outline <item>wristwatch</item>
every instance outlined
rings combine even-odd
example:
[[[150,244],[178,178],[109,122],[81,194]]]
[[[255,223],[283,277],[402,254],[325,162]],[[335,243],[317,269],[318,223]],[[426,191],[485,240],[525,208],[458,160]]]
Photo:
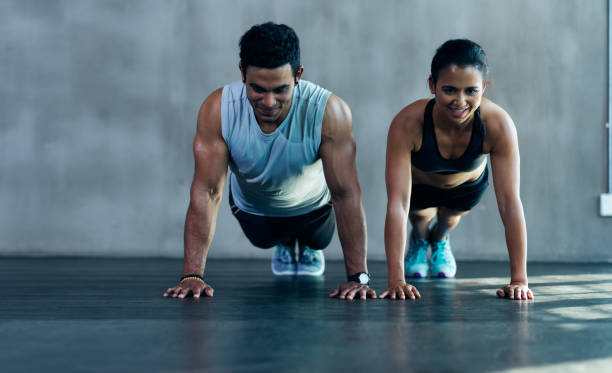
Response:
[[[351,276],[348,276],[348,281],[353,281],[358,283],[362,285],[369,285],[370,279],[370,274],[369,274],[365,272],[359,272]]]

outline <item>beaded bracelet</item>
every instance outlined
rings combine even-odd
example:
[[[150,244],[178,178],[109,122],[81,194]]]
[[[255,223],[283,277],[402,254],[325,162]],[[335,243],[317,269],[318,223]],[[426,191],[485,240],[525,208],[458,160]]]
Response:
[[[195,274],[188,274],[190,275],[185,275],[181,277],[179,284],[180,286],[184,281],[192,279],[197,280],[203,283],[204,283],[203,277],[199,275]]]

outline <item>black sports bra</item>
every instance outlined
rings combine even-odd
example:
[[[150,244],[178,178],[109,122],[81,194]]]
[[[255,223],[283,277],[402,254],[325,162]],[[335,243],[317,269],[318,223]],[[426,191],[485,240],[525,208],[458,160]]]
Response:
[[[423,138],[421,148],[417,151],[411,153],[411,161],[414,166],[420,170],[426,172],[431,172],[443,174],[448,174],[473,171],[479,167],[486,156],[482,151],[483,144],[486,133],[486,129],[480,117],[480,107],[475,111],[472,132],[469,144],[466,150],[459,158],[450,160],[442,157],[438,148],[434,130],[432,113],[435,99],[433,99],[427,103],[424,115]]]

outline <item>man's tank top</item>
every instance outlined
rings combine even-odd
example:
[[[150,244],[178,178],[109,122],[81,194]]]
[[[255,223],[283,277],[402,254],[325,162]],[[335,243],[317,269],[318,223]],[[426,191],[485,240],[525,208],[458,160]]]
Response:
[[[319,152],[322,122],[327,100],[331,92],[305,80],[301,80],[295,88],[290,109],[285,119],[273,133],[265,134],[258,125],[251,105],[247,98],[245,85],[241,80],[225,86],[222,93],[221,113],[222,119],[222,135],[229,149],[230,183],[230,189],[236,206],[243,211],[256,215],[275,216],[293,216],[305,214],[327,204],[331,197],[325,180]]]
[[[471,137],[467,149],[459,158],[450,160],[442,157],[439,150],[436,139],[433,124],[433,115],[432,113],[435,100],[431,99],[427,105],[424,114],[424,120],[422,144],[419,150],[411,153],[411,161],[414,166],[420,170],[426,172],[431,172],[443,174],[448,174],[473,171],[479,167],[486,156],[482,151],[483,144],[486,133],[485,127],[480,117],[480,107],[475,111]]]

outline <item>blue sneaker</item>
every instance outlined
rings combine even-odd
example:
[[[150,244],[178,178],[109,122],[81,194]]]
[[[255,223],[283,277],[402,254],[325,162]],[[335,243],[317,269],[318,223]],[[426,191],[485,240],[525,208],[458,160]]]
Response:
[[[410,277],[421,278],[427,275],[429,265],[428,264],[427,251],[430,244],[424,239],[415,237],[412,231],[410,235],[408,255],[406,255],[404,264],[406,277]]]
[[[431,264],[430,269],[432,276],[443,278],[451,278],[455,276],[457,267],[455,259],[452,253],[449,238],[436,242],[432,242],[432,255],[430,260]]]
[[[272,258],[271,263],[271,268],[274,275],[296,275],[296,262],[295,258],[294,247],[280,244],[275,247]]]
[[[299,260],[297,264],[297,274],[302,275],[319,276],[323,274],[325,269],[325,261],[324,256],[322,250],[314,250],[305,245],[300,245],[300,251]]]

